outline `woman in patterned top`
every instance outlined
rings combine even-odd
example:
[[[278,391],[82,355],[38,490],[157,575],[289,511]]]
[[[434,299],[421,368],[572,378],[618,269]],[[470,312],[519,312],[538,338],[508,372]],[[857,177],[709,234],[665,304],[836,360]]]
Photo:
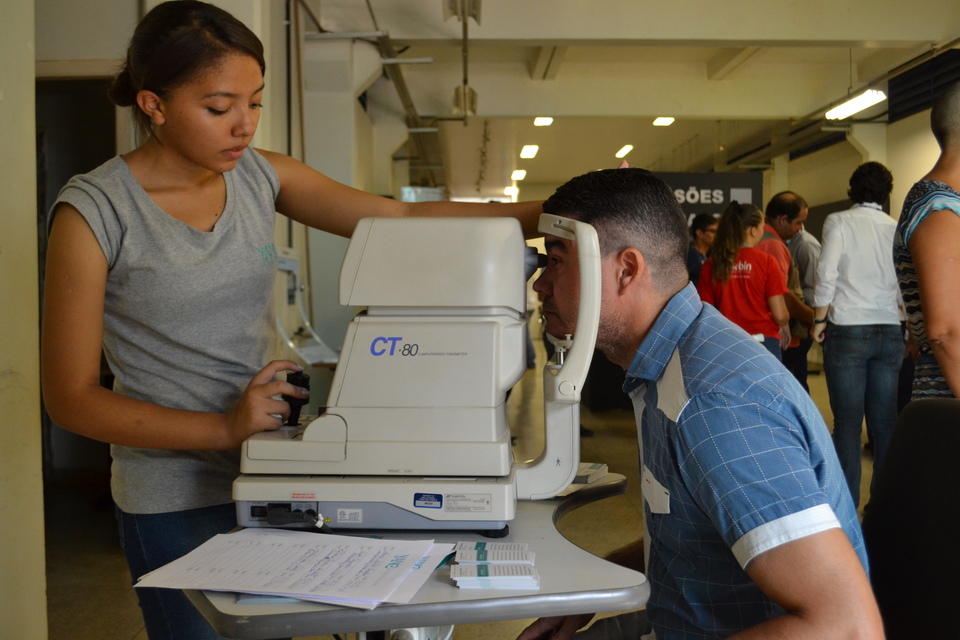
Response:
[[[956,397],[960,388],[960,304],[957,293],[960,289],[960,153],[960,81],[947,88],[934,102],[931,112],[931,128],[942,152],[932,170],[912,187],[905,200],[894,239],[893,255],[911,334],[918,351],[913,387],[913,399],[932,397]]]

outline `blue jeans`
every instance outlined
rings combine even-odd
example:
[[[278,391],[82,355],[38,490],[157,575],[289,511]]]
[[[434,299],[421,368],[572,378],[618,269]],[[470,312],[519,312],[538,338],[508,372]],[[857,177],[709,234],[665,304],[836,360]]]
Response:
[[[794,376],[805,390],[809,393],[809,388],[807,380],[808,374],[808,354],[811,348],[813,340],[809,338],[801,338],[797,347],[789,348],[783,352],[783,364]]]
[[[861,436],[864,417],[873,448],[874,470],[882,463],[897,416],[897,392],[899,372],[903,360],[904,342],[899,325],[867,325],[847,326],[831,324],[827,325],[823,347],[824,369],[831,408],[834,416],[833,442],[855,504],[859,504],[861,472]]]
[[[764,337],[762,344],[778,361],[782,362],[783,351],[780,346],[780,341],[778,338]]]
[[[134,583],[145,574],[183,556],[215,535],[228,532],[237,526],[235,504],[229,504],[177,512],[154,514],[129,514],[117,508],[116,512],[122,545]],[[148,638],[152,640],[217,640],[222,639],[180,590],[137,587],[136,591],[144,619]]]

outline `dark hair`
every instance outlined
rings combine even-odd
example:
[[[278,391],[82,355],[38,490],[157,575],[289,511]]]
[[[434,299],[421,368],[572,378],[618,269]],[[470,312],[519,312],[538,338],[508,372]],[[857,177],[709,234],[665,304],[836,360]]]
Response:
[[[690,235],[695,240],[697,231],[703,232],[712,225],[717,223],[717,217],[709,213],[700,213],[695,216],[692,221],[690,227]]]
[[[857,204],[866,203],[874,203],[883,205],[887,202],[893,187],[893,177],[890,171],[882,164],[878,162],[867,162],[859,166],[850,177],[848,195],[852,202]]]
[[[662,290],[668,290],[689,280],[685,262],[688,249],[688,229],[685,217],[670,188],[659,178],[649,171],[637,168],[602,170],[588,173],[572,179],[560,187],[543,205],[544,212],[571,217],[591,225],[597,230],[602,256],[631,247],[640,250],[655,277],[655,284]]]
[[[129,45],[125,62],[109,89],[109,98],[118,106],[137,106],[137,93],[148,90],[166,99],[172,91],[193,79],[206,70],[216,67],[227,54],[238,53],[252,57],[265,73],[265,64],[262,44],[255,34],[229,13],[213,5],[193,0],[175,0],[159,4],[146,14],[136,28]],[[142,110],[134,108],[134,117],[141,131],[147,136],[150,131],[151,120]]]
[[[751,204],[741,204],[734,200],[724,211],[720,217],[717,233],[711,251],[710,258],[713,264],[713,278],[715,282],[722,284],[729,279],[735,259],[746,238],[747,230],[752,227],[756,227],[763,222],[764,217],[759,208]]]
[[[783,191],[774,195],[768,203],[765,212],[766,220],[773,221],[786,214],[788,221],[792,221],[797,218],[803,209],[808,208],[806,201],[799,195],[791,191]]]
[[[949,146],[958,142],[958,134],[960,134],[960,80],[948,86],[933,102],[930,115],[932,132],[942,151]]]

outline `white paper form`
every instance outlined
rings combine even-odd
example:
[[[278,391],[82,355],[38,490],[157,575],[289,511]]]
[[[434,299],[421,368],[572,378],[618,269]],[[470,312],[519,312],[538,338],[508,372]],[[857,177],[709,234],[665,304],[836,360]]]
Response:
[[[183,557],[142,577],[136,586],[184,589],[195,589],[276,595],[370,609],[386,600],[426,556],[441,557],[450,552],[452,545],[434,545],[432,541],[404,541],[362,538],[293,531],[250,528],[235,533],[218,535]],[[416,570],[417,579],[422,573],[424,582],[430,573]]]

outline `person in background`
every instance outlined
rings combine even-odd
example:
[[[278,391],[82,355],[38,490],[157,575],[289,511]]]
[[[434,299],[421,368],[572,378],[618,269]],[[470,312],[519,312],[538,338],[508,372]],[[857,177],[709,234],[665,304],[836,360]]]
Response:
[[[821,243],[803,227],[786,243],[791,255],[792,262],[796,266],[801,286],[803,302],[812,308],[814,304],[814,293],[816,273],[821,251]],[[810,332],[810,325],[794,320],[790,324],[791,333],[799,342],[798,347],[787,349],[783,355],[784,365],[798,380],[803,388],[809,392],[807,380],[808,372],[808,354],[813,342]]]
[[[694,216],[690,227],[691,241],[687,255],[687,268],[691,282],[696,284],[699,280],[700,271],[714,242],[718,226],[718,218],[712,214],[702,213]]]
[[[684,266],[689,234],[685,218],[669,187],[655,175],[639,168],[592,172],[565,183],[544,204],[544,210],[592,225],[599,236],[602,291],[597,346],[610,360],[626,370],[625,388],[634,402],[639,435],[647,577],[652,590],[644,612],[600,620],[583,634],[584,638],[639,639],[650,621],[657,638],[755,638],[880,639],[884,632],[866,573],[866,557],[857,516],[826,428],[809,395],[761,345],[699,298]],[[541,297],[549,334],[576,335],[580,284],[576,242],[547,235],[547,267],[534,285]],[[593,616],[587,615],[538,619],[519,635],[519,640],[567,640]]]
[[[933,168],[911,188],[904,202],[894,238],[893,255],[908,322],[917,351],[914,368],[913,399],[932,397],[960,397],[960,310],[957,300],[960,287],[960,199],[960,81],[946,88],[933,104],[930,117],[931,129],[940,149],[940,155]]]
[[[782,350],[789,344],[790,336],[788,324],[789,316],[784,300],[786,288],[782,273],[773,257],[754,248],[763,235],[764,216],[756,206],[733,201],[721,215],[711,257],[704,264],[696,290],[704,302],[714,305],[721,313],[760,342],[780,361]]]
[[[133,580],[191,551],[212,536],[237,527],[231,485],[239,473],[239,446],[250,434],[279,428],[291,410],[280,394],[305,399],[307,391],[276,377],[301,368],[290,360],[267,362],[274,329],[272,300],[277,261],[274,234],[276,211],[314,228],[349,237],[361,216],[513,216],[521,219],[529,235],[535,232],[540,203],[506,204],[403,203],[346,187],[289,157],[250,146],[259,121],[265,69],[262,44],[248,28],[224,10],[202,2],[186,0],[157,4],[136,26],[123,67],[109,91],[118,106],[130,107],[146,139],[138,148],[70,180],[52,208],[46,272],[41,357],[43,397],[51,418],[63,428],[112,445],[112,487],[121,539]],[[186,640],[219,637],[179,590],[136,588],[149,638]],[[116,380],[113,390],[100,387],[101,350]]]
[[[773,196],[768,203],[765,212],[765,222],[763,238],[757,245],[758,249],[770,254],[777,260],[785,279],[788,290],[784,298],[793,326],[808,326],[812,324],[813,309],[804,302],[798,269],[794,263],[786,242],[800,232],[809,213],[806,201],[796,193],[789,191],[784,191]],[[790,348],[799,347],[799,338],[792,336]]]
[[[900,323],[900,297],[895,270],[891,257],[896,223],[883,211],[893,186],[893,177],[885,166],[877,162],[868,162],[859,166],[850,177],[848,195],[854,205],[851,209],[831,214],[826,219],[823,230],[823,249],[816,275],[814,339],[823,344],[823,363],[831,409],[834,417],[833,441],[855,504],[859,504],[861,475],[861,436],[864,417],[872,445],[875,469],[881,465],[897,418],[897,394],[898,376],[904,356],[904,341]]]

